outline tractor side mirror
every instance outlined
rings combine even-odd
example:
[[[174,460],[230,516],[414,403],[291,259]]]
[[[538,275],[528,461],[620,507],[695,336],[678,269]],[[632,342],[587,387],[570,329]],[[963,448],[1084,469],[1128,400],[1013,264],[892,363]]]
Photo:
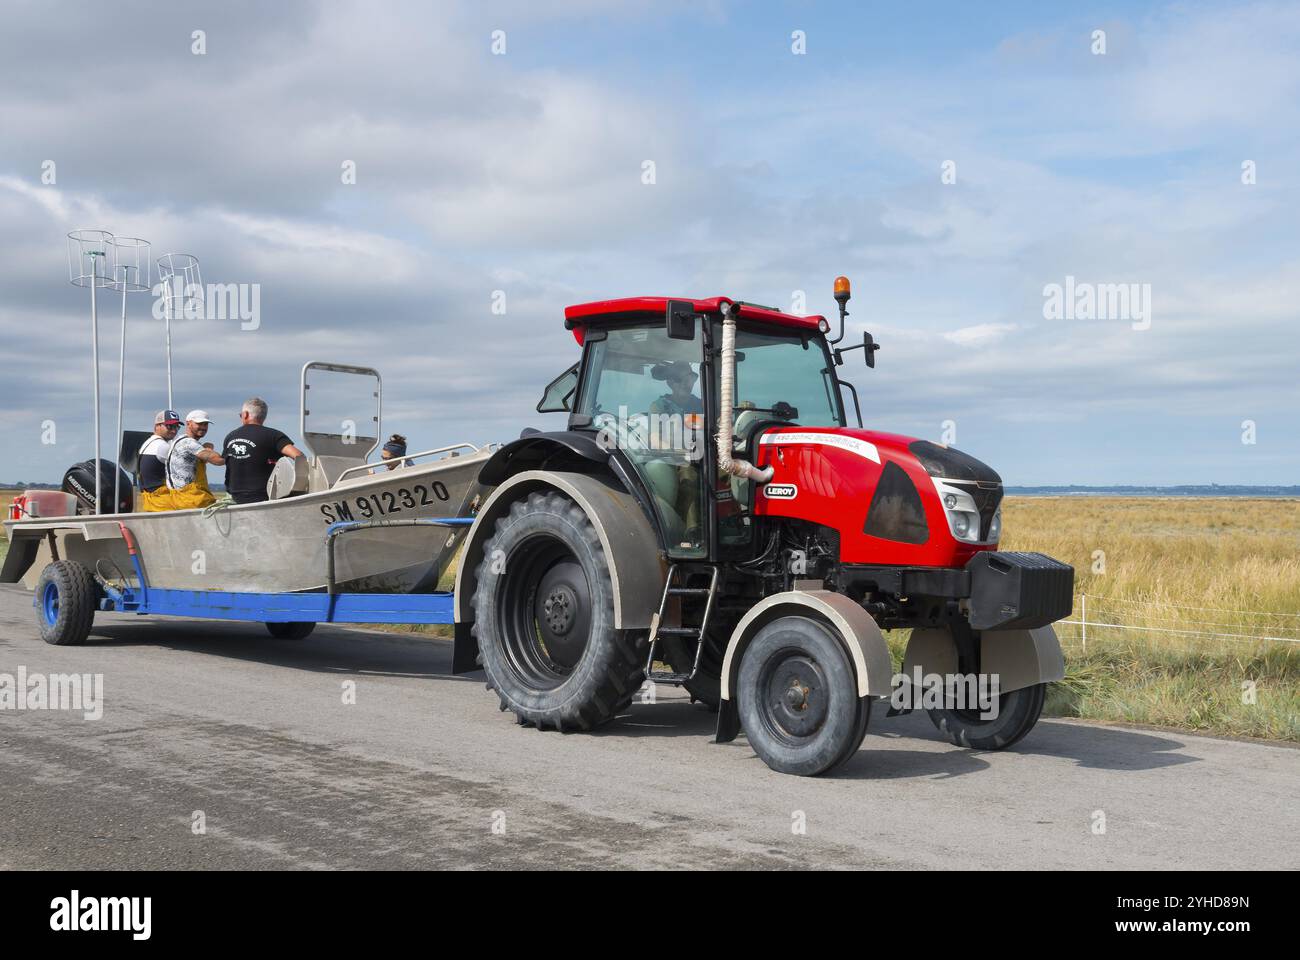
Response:
[[[864,331],[862,345],[844,348],[836,347],[833,352],[833,357],[836,365],[843,365],[843,355],[852,350],[863,349],[866,365],[870,368],[875,368],[875,351],[880,350],[880,345],[874,341],[870,333]]]
[[[694,306],[690,301],[677,301],[671,300],[667,302],[666,313],[666,330],[669,338],[690,341],[695,339],[696,329],[696,316]]]

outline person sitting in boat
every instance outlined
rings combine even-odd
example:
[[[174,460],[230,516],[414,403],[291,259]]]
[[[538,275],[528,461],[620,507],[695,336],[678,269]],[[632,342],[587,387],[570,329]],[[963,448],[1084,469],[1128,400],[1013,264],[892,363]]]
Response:
[[[381,451],[381,457],[386,463],[387,470],[394,470],[405,464],[402,458],[407,454],[407,441],[404,436],[394,433],[384,445]],[[381,471],[372,471],[376,473]]]
[[[269,409],[267,403],[259,397],[252,397],[243,404],[240,415],[241,425],[225,437],[222,454],[226,465],[225,485],[233,500],[238,504],[268,501],[268,481],[280,457],[298,458],[304,455],[283,432],[263,425]]]
[[[146,512],[158,512],[172,509],[170,490],[167,485],[165,464],[170,442],[174,439],[182,421],[176,411],[165,409],[156,414],[153,433],[140,447],[137,456],[137,474],[141,491],[141,511]]]
[[[171,493],[171,509],[191,509],[209,506],[217,500],[207,484],[206,465],[222,466],[226,460],[214,450],[212,443],[203,443],[203,437],[207,434],[211,420],[204,410],[194,410],[186,415],[186,430],[169,444],[166,463],[167,483]]]

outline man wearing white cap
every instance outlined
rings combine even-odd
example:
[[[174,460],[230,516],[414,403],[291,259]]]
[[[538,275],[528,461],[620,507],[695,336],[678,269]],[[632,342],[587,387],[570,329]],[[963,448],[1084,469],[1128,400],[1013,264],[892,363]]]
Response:
[[[201,442],[212,422],[204,410],[193,410],[186,415],[186,431],[170,443],[167,456],[167,484],[172,493],[172,509],[191,509],[205,507],[215,502],[215,497],[209,489],[206,476],[206,465],[224,466],[224,458],[214,450],[213,444]]]

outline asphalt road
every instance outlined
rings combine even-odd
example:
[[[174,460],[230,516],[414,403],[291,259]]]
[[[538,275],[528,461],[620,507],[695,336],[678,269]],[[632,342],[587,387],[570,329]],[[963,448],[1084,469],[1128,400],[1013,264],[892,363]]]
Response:
[[[861,752],[832,778],[802,779],[773,774],[741,739],[725,746],[711,743],[713,716],[669,690],[595,734],[564,735],[517,727],[477,676],[450,675],[451,643],[369,630],[321,627],[306,641],[274,641],[259,626],[100,614],[89,645],[60,649],[40,642],[27,592],[0,586],[0,672],[103,674],[103,717],[88,721],[81,712],[0,710],[0,868],[805,868],[1293,868],[1300,865],[1300,749],[1061,721],[1045,721],[1008,753],[976,753],[943,743],[924,715],[887,719],[878,710]],[[206,832],[194,832],[196,812],[201,810]],[[355,684],[355,703],[344,703],[348,683]]]

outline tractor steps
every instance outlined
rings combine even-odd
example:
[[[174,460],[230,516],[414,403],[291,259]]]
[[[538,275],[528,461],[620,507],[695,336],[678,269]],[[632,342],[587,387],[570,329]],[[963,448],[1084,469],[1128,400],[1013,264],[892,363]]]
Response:
[[[672,564],[669,569],[659,609],[652,628],[646,666],[646,678],[652,682],[680,685],[694,679],[699,670],[704,646],[704,640],[712,613],[720,579],[720,570],[717,566]],[[654,667],[661,637],[680,637],[696,642],[691,672],[656,671]],[[684,624],[680,626],[662,626],[667,615],[670,601],[673,597],[706,597],[705,606],[698,624]],[[680,574],[683,578],[693,572],[701,572],[705,569],[709,570],[710,582],[708,588],[677,585]]]

